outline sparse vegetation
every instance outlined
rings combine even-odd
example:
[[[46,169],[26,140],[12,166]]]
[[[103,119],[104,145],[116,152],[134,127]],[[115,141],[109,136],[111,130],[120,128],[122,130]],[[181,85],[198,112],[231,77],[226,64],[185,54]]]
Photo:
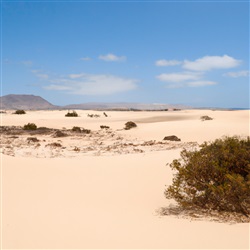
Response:
[[[73,150],[76,152],[80,152],[80,147],[79,149],[76,145]]]
[[[71,111],[73,112],[68,111],[68,113],[64,116],[69,117],[78,117],[78,115],[76,111]]]
[[[99,118],[101,116],[97,114],[88,114],[88,117],[93,118]]]
[[[63,137],[67,136],[67,134],[62,132],[63,131],[58,130],[54,133],[53,137]]]
[[[46,148],[47,146],[56,148],[57,147],[61,147],[63,146],[59,143],[55,142],[49,144],[48,145],[47,143]]]
[[[27,113],[23,110],[17,110],[12,114],[19,114],[17,115],[25,114]]]
[[[39,140],[35,137],[28,137],[27,140],[29,142],[39,142]]]
[[[91,132],[92,131],[88,129],[84,129],[84,128],[80,131],[83,133],[90,134]]]
[[[72,129],[73,132],[82,133],[86,133],[87,134],[91,133],[91,130],[82,128],[76,126],[75,125]]]
[[[213,120],[214,119],[208,116],[202,116],[199,118],[203,121],[209,120]]]
[[[129,130],[129,129],[137,127],[136,123],[135,123],[131,121],[130,121],[125,124],[125,128],[123,129],[128,130]]]
[[[103,129],[109,129],[110,127],[105,125],[101,125],[100,128]]]
[[[24,125],[23,129],[26,130],[36,130],[37,128],[36,124],[32,123],[27,123],[29,124]]]
[[[73,132],[76,132],[81,133],[81,128],[76,126],[75,125],[72,129]]]
[[[166,198],[174,198],[180,206],[184,208],[188,208],[192,207],[196,208],[221,211],[234,212],[243,214],[248,217],[250,213],[250,138],[245,139],[241,139],[237,137],[226,137],[222,139],[218,139],[211,143],[204,142],[199,151],[188,151],[184,149],[181,153],[181,159],[173,161],[169,166],[176,171],[172,184],[166,189],[165,194]]]
[[[170,135],[172,136],[165,136],[163,140],[176,141],[181,141],[181,139],[174,135]]]

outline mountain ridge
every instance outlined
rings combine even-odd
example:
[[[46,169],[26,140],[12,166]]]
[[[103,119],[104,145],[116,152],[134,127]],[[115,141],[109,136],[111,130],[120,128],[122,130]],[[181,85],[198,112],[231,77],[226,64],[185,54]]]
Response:
[[[20,95],[11,94],[7,95],[0,97],[0,105],[1,109],[27,109],[31,110],[42,109],[54,109],[58,107],[54,105],[49,102],[43,98],[39,96],[34,95],[22,94]]]
[[[39,110],[48,109],[48,110],[59,109],[77,109],[92,110],[90,109],[99,110],[159,110],[174,109],[178,109],[189,108],[186,106],[177,104],[175,105],[171,104],[151,103],[153,104],[141,103],[129,103],[125,102],[111,103],[103,102],[105,103],[92,102],[76,104],[64,105],[65,106],[54,105],[43,98],[39,96],[34,95],[22,94],[11,94],[0,97],[0,107],[2,110],[11,109]]]

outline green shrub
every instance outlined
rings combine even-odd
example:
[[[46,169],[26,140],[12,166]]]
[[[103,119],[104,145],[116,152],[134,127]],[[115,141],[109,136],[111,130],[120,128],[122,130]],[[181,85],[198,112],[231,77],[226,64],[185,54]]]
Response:
[[[165,191],[166,198],[174,198],[180,206],[184,208],[193,207],[197,207],[221,211],[236,212],[246,215],[250,214],[250,138],[245,139],[241,139],[237,137],[226,137],[222,139],[218,139],[211,143],[204,142],[199,151],[191,151],[183,150],[181,153],[181,159],[173,161],[169,166],[176,171],[172,184]]]
[[[69,117],[78,117],[78,115],[76,111],[69,112],[68,110],[68,113],[64,116]]]
[[[26,114],[27,113],[23,110],[17,110],[13,113],[15,114],[19,114],[18,115],[22,114]]]
[[[130,121],[125,124],[125,128],[123,129],[128,130],[129,130],[129,129],[137,127],[136,123],[135,123],[131,121]]]
[[[27,140],[29,142],[39,142],[39,140],[35,137],[28,137]]]
[[[208,116],[202,116],[199,118],[203,121],[209,120],[213,120],[214,119]]]
[[[59,130],[58,130],[51,136],[56,137],[66,137],[67,135],[67,134]]]
[[[27,123],[29,124],[24,125],[23,129],[26,130],[36,130],[37,128],[36,124],[32,123]]]
[[[47,144],[46,147],[50,146],[51,147],[55,148],[58,147],[62,147],[62,145],[60,143],[54,142],[53,143]]]
[[[72,129],[73,132],[75,132],[89,134],[91,133],[91,130],[83,128],[81,129],[80,127],[74,126]]]
[[[72,129],[73,132],[77,132],[80,133],[81,132],[81,128],[76,126],[75,125]]]
[[[84,128],[80,131],[83,133],[90,134],[91,132],[92,131],[88,129],[84,129]]]
[[[109,129],[111,127],[104,125],[100,125],[100,128],[103,129]]]

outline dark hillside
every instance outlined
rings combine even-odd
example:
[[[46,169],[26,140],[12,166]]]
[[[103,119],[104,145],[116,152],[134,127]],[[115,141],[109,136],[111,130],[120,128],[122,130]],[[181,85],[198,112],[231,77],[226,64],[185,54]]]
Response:
[[[58,107],[50,103],[41,97],[40,96],[30,95],[18,95],[10,94],[12,95],[8,95],[0,97],[0,109],[19,109],[30,110],[49,109],[57,109]]]

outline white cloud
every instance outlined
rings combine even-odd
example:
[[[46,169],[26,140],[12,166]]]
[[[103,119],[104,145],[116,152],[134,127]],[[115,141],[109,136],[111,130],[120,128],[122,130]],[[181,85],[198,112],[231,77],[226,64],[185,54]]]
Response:
[[[32,66],[33,64],[33,62],[29,60],[25,61],[22,61],[21,63],[26,66]]]
[[[180,88],[185,87],[185,84],[183,83],[172,83],[174,84],[169,84],[165,87],[168,88]]]
[[[192,81],[194,82],[190,82],[186,83],[186,86],[191,87],[198,87],[205,86],[214,85],[218,83],[211,81]]]
[[[181,61],[173,60],[169,60],[161,59],[163,60],[159,60],[155,62],[155,65],[158,66],[174,66],[182,64],[182,63]]]
[[[49,75],[47,74],[37,74],[36,76],[41,79],[48,79],[49,77]]]
[[[82,57],[84,58],[80,58],[80,60],[85,61],[90,61],[92,59],[89,57]]]
[[[70,73],[69,78],[74,79],[81,78],[87,75],[83,73],[79,74],[71,74]]]
[[[223,55],[225,56],[206,56],[198,59],[194,61],[191,61],[185,60],[183,64],[183,68],[185,69],[197,71],[208,71],[214,69],[224,69],[237,67],[241,62],[241,61],[227,55]]]
[[[162,74],[155,77],[161,81],[170,82],[181,82],[189,80],[197,80],[201,78],[202,77],[202,73],[186,72],[182,72],[180,73],[176,73]]]
[[[45,86],[44,89],[51,90],[71,90],[71,87],[64,86],[62,85],[57,85],[51,84],[53,85]]]
[[[40,70],[31,70],[31,71],[34,75],[40,79],[45,80],[49,78],[49,75],[47,74],[42,73],[42,71]]]
[[[111,54],[104,55],[100,55],[99,58],[100,60],[109,61],[125,61],[126,59],[126,57],[124,56],[117,56],[113,54],[109,53]]]
[[[222,76],[226,76],[236,78],[241,77],[245,77],[249,76],[249,71],[247,70],[243,71],[233,72],[231,72],[226,73]]]
[[[101,75],[79,74],[69,75],[69,78],[62,78],[54,80],[50,82],[56,83],[58,84],[52,84],[44,88],[51,90],[61,90],[66,91],[71,94],[80,95],[109,95],[136,89],[137,87],[136,83],[140,81],[134,79],[130,79],[119,77],[112,75]]]
[[[200,87],[205,86],[218,84],[216,82],[204,80],[202,79],[204,74],[201,72],[182,72],[178,73],[162,74],[156,77],[160,80],[168,83],[167,88],[173,88],[192,87]]]
[[[198,87],[209,86],[217,84],[216,82],[210,81],[201,81],[203,80],[199,81],[187,82],[177,83],[169,84],[165,87],[170,88],[175,88],[192,87]]]

